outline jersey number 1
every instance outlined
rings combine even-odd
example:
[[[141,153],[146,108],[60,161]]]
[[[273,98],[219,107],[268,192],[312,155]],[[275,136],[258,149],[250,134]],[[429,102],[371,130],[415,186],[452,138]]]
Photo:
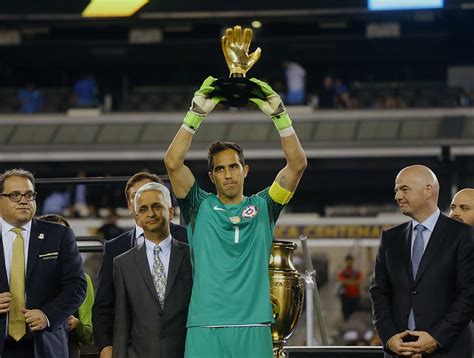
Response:
[[[239,228],[238,226],[234,226],[234,243],[239,243]]]

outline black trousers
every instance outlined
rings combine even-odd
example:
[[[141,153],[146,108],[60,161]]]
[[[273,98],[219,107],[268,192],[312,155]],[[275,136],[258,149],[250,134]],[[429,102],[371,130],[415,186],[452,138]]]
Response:
[[[4,348],[1,354],[1,358],[34,358],[34,342],[33,338],[28,338],[24,337],[17,342],[10,337],[6,337],[4,344]]]
[[[359,309],[360,302],[360,298],[358,297],[349,297],[342,295],[341,297],[342,309],[343,313],[344,321],[347,321],[351,314]]]

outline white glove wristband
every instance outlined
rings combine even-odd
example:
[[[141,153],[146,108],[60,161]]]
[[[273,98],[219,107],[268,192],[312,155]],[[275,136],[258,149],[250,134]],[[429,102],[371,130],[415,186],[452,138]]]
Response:
[[[292,135],[295,134],[295,131],[293,127],[291,126],[279,131],[280,138],[281,137],[287,137]]]

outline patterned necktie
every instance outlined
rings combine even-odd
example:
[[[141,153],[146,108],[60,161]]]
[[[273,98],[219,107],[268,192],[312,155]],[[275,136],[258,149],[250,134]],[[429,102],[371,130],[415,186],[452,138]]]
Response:
[[[155,245],[154,249],[153,270],[153,274],[152,272],[154,284],[158,295],[159,301],[163,308],[164,303],[166,288],[166,276],[164,266],[162,262],[159,257],[159,252],[161,251],[161,247],[159,245]]]
[[[9,334],[14,340],[19,341],[26,333],[26,324],[24,316],[20,309],[25,308],[25,264],[24,243],[24,239],[21,234],[22,228],[16,227],[10,230],[15,233],[16,237],[13,244],[13,248],[10,277],[10,291],[12,298],[10,306],[8,330]]]
[[[417,224],[414,229],[416,233],[416,235],[413,246],[412,261],[411,259],[412,264],[412,268],[413,278],[416,279],[417,272],[424,252],[424,244],[423,233],[426,229],[426,227],[420,224]],[[411,307],[408,319],[408,327],[411,331],[416,328],[413,309]]]

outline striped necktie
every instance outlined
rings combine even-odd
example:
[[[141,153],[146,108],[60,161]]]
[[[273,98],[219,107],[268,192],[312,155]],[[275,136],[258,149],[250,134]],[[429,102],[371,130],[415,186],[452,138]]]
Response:
[[[12,298],[10,306],[8,330],[9,334],[15,341],[19,341],[26,333],[26,325],[25,318],[20,309],[25,308],[25,264],[24,243],[24,239],[21,233],[22,228],[16,227],[10,230],[15,233],[16,237],[13,244],[13,248],[10,277],[10,291]]]

